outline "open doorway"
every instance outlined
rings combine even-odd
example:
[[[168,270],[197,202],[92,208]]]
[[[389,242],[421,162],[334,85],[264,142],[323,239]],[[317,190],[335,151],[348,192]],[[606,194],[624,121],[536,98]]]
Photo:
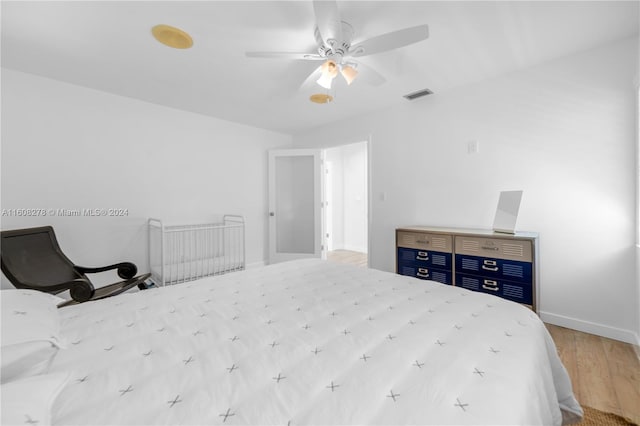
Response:
[[[367,141],[330,148],[325,150],[325,198],[326,202],[325,221],[325,239],[327,247],[327,259],[343,263],[350,263],[362,266],[368,265],[368,146]]]

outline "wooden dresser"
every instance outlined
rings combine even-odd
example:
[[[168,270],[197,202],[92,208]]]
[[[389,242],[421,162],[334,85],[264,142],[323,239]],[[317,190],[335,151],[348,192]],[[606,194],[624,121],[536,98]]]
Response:
[[[436,281],[494,295],[526,305],[536,312],[538,308],[538,234],[530,232],[518,232],[514,234],[497,233],[491,230],[447,228],[422,226],[409,226],[396,229],[396,270],[398,274]]]

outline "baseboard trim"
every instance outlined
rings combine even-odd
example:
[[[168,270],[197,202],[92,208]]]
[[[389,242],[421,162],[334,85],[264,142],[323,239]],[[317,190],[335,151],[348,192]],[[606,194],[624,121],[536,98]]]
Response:
[[[266,261],[256,261],[258,262],[253,262],[246,265],[246,269],[251,269],[259,267],[264,266],[267,264]]]
[[[604,325],[546,312],[539,312],[540,317],[544,322],[563,327],[620,341],[638,346],[640,345],[640,340],[638,334],[632,331]]]

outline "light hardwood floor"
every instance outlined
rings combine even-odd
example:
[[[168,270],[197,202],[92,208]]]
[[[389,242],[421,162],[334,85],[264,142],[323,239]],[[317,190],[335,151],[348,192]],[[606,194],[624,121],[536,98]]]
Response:
[[[327,253],[327,260],[343,263],[354,264],[354,265],[366,267],[368,260],[367,254],[353,251],[345,250],[335,250]]]
[[[552,325],[546,324],[547,328],[552,336],[562,360],[571,378],[575,396],[581,404],[620,415],[640,425],[640,360],[633,345],[606,338]]]
[[[620,415],[640,425],[640,356],[640,350],[629,344],[549,324],[546,325],[556,345],[559,355],[571,377],[574,393],[580,404]],[[344,250],[328,252],[327,259],[335,262],[350,263],[360,266],[367,267],[367,254]]]

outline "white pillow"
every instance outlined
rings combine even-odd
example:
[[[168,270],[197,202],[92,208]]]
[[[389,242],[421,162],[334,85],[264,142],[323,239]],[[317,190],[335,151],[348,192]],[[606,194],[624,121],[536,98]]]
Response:
[[[60,333],[60,320],[57,305],[64,300],[55,296],[35,290],[12,290],[0,290],[1,320],[1,364],[0,379],[2,383],[36,374],[46,372],[51,361],[57,352],[58,348],[64,347]]]
[[[55,374],[34,376],[1,385],[1,425],[35,424],[39,426],[51,425],[52,407],[57,397],[66,384],[70,376],[68,373],[57,373]]]
[[[33,376],[47,372],[59,348],[46,341],[35,341],[5,346],[1,347],[1,360],[0,383],[6,383],[21,378]]]

